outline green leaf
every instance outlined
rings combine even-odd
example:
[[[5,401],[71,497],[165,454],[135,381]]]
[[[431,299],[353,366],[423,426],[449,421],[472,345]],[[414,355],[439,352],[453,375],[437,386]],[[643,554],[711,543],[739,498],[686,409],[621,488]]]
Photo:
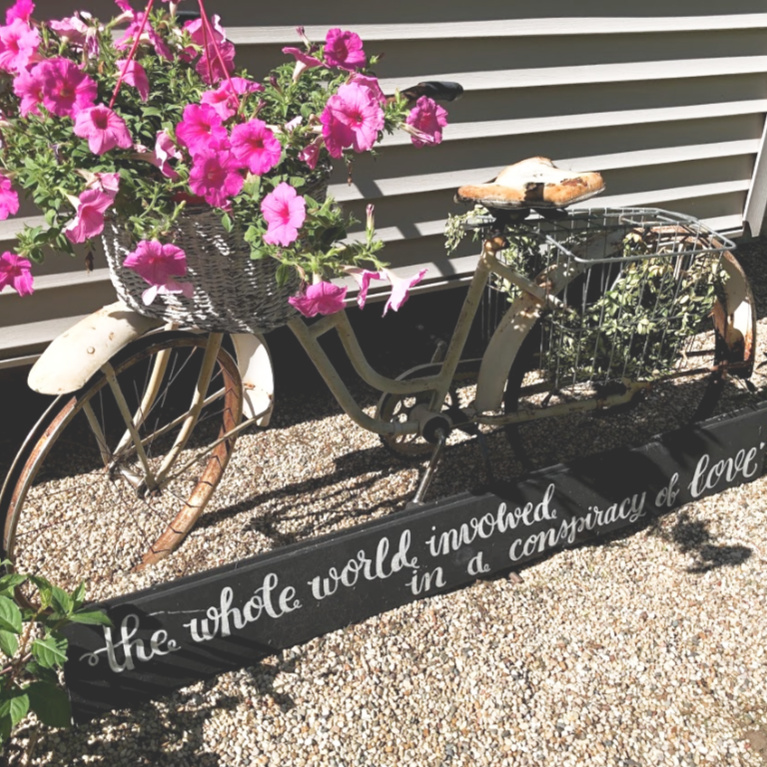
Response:
[[[86,585],[83,580],[78,586],[72,594],[72,598],[76,609],[80,607],[83,603],[85,599]]]
[[[112,626],[112,622],[106,613],[102,611],[88,611],[86,612],[79,612],[73,613],[70,617],[71,622],[92,625]]]
[[[9,717],[11,721],[11,728],[19,723],[26,715],[29,710],[30,701],[26,691],[17,688],[9,691],[4,691],[0,692],[0,718]]]
[[[233,223],[231,218],[228,213],[223,213],[221,216],[221,221],[222,225],[226,232],[231,233],[233,229]]]
[[[55,609],[64,616],[68,616],[74,608],[73,598],[65,591],[59,587],[53,585],[52,590],[52,603]]]
[[[0,629],[0,649],[7,657],[12,658],[16,653],[18,649],[18,641],[15,633],[14,633]]]
[[[65,691],[57,685],[46,682],[34,682],[27,689],[29,704],[32,710],[43,724],[53,727],[68,727],[71,723],[71,711],[69,699]]]
[[[4,596],[0,596],[0,629],[13,632],[17,634],[21,633],[22,627],[22,615],[16,603],[11,599]]]
[[[34,657],[43,667],[52,668],[63,665],[66,661],[67,640],[63,638],[56,638],[52,636],[48,636],[44,638],[35,640],[32,645],[31,650]]]
[[[9,573],[0,577],[0,595],[13,599],[15,590],[27,580],[26,576],[16,573]]]
[[[49,682],[55,685],[58,684],[58,679],[57,672],[53,669],[41,667],[36,661],[33,660],[25,665],[25,672],[38,681],[44,681]]]

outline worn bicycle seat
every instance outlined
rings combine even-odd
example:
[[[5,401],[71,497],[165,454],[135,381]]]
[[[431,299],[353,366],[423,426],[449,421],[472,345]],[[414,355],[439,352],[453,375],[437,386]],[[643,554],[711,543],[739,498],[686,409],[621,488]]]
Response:
[[[603,191],[606,186],[599,172],[586,172],[580,173],[557,168],[550,159],[543,157],[533,157],[508,166],[492,182],[478,185],[465,185],[458,188],[455,201],[477,203],[491,209],[548,208],[561,208],[588,199]]]

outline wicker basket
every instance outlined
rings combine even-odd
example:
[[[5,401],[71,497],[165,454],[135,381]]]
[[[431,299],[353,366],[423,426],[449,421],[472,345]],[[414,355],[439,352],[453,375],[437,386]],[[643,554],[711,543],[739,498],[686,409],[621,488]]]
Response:
[[[119,219],[106,221],[102,242],[111,279],[120,299],[140,314],[174,322],[183,327],[193,327],[211,331],[238,332],[265,332],[283,325],[295,312],[286,299],[297,291],[297,277],[284,286],[278,286],[276,280],[277,261],[269,257],[258,260],[251,259],[249,247],[236,228],[230,233],[223,228],[218,213],[207,208],[188,208],[179,218],[172,241],[186,252],[187,260],[187,273],[183,280],[194,284],[194,294],[190,299],[180,294],[159,294],[151,305],[144,306],[141,296],[148,286],[138,274],[122,265],[128,253],[135,249],[135,243]]]

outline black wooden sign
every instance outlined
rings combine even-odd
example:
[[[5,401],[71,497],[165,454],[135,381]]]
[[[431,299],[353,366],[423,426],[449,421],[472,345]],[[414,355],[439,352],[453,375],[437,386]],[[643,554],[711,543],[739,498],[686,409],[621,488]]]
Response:
[[[522,481],[459,495],[321,538],[291,546],[102,604],[114,623],[112,628],[75,625],[66,630],[71,645],[65,675],[76,721],[82,722],[112,708],[129,706],[224,671],[250,665],[269,654],[415,600],[469,584],[478,578],[505,571],[558,549],[582,543],[762,475],[767,437],[767,406],[761,406],[659,437],[642,448],[615,450],[539,472]]]

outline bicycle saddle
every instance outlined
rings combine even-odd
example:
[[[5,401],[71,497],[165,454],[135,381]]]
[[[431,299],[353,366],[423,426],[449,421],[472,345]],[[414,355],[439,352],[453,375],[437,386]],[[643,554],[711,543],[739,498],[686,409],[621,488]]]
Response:
[[[587,199],[603,191],[605,187],[601,174],[594,172],[579,173],[558,168],[550,159],[543,157],[532,157],[508,166],[492,182],[478,185],[464,185],[459,188],[455,198],[457,202],[468,202],[481,204],[490,209],[551,208],[561,208]]]

